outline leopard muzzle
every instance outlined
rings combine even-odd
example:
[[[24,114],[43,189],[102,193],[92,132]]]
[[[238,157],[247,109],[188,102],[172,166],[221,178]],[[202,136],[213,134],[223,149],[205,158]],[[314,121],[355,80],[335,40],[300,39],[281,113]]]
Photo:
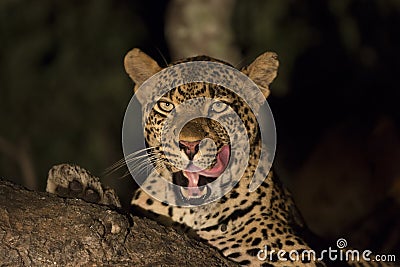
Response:
[[[230,145],[224,145],[219,151],[216,156],[215,164],[211,167],[206,169],[203,169],[197,166],[191,161],[185,169],[177,172],[173,173],[173,183],[180,186],[180,195],[182,200],[190,204],[196,205],[200,204],[205,200],[206,200],[211,193],[211,188],[207,184],[212,182],[216,180],[225,170],[229,162],[230,156]]]

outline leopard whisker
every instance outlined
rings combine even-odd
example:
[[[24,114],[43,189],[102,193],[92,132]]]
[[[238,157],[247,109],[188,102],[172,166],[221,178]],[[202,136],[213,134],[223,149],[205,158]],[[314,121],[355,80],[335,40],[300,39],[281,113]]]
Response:
[[[142,149],[132,153],[123,158],[112,165],[111,168],[117,166],[118,166],[122,164],[128,159],[129,159],[137,157],[138,154],[146,152],[149,153],[153,153],[153,151],[154,147],[150,147],[148,148]]]
[[[130,154],[116,162],[105,170],[104,173],[105,175],[109,175],[115,172],[123,167],[127,165],[127,163],[135,160],[139,158],[140,157],[141,158],[148,155],[149,154],[151,155],[155,153],[153,150],[156,148],[154,147],[149,147],[134,152]],[[147,154],[141,155],[139,156],[137,155],[145,152],[147,152]]]
[[[130,168],[130,173],[132,173],[134,175],[140,175],[144,172],[146,171],[149,173],[154,170],[157,170],[161,168],[155,163],[162,161],[155,157],[146,161],[141,162],[140,164],[136,165],[131,169]]]
[[[138,162],[138,159],[137,159],[127,162],[127,166],[130,172],[132,173],[136,173],[138,169],[142,168],[142,167],[147,165],[152,166],[157,159],[157,155],[147,156],[146,154],[146,158],[143,160]]]

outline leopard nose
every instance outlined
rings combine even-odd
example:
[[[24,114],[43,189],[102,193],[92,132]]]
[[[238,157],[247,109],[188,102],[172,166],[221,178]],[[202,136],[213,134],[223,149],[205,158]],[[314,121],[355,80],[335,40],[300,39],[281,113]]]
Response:
[[[199,149],[199,145],[200,141],[191,141],[193,142],[185,141],[179,141],[179,148],[184,151],[187,156],[188,156],[189,160],[193,160],[194,156],[198,153]]]

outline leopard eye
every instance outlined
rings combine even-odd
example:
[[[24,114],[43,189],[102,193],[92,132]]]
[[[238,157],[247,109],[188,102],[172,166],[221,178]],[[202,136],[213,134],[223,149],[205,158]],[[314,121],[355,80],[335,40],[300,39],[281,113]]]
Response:
[[[220,113],[226,110],[228,106],[228,105],[224,104],[226,103],[220,102],[216,102],[211,105],[211,109],[213,112]]]
[[[174,104],[173,104],[169,102],[164,101],[160,101],[159,103],[158,101],[158,106],[162,111],[167,112],[171,112],[174,108]]]

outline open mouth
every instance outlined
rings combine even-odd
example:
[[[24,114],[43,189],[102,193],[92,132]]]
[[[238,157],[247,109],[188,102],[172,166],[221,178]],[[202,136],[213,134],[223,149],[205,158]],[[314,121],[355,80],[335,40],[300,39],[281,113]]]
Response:
[[[191,162],[186,169],[175,173],[173,175],[174,184],[180,185],[180,192],[182,199],[191,204],[201,204],[211,193],[211,188],[207,184],[213,181],[219,177],[225,170],[229,162],[230,154],[230,149],[229,145],[224,145],[217,154],[216,158],[216,162],[214,166],[208,169],[202,169],[196,166]]]

